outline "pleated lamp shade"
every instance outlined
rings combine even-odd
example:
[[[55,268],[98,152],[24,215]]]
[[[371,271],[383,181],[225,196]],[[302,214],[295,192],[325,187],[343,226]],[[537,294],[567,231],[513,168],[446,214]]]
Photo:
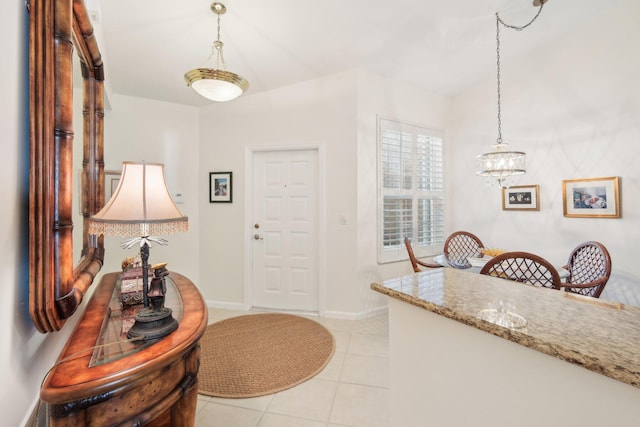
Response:
[[[160,235],[188,231],[188,218],[181,213],[171,197],[167,187],[164,175],[164,165],[157,163],[146,163],[124,162],[120,182],[112,196],[98,213],[90,218],[89,227],[89,234],[95,235],[120,236],[126,237]]]

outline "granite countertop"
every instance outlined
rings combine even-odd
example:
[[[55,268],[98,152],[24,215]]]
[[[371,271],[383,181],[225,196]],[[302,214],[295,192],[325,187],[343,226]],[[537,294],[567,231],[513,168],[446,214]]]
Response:
[[[371,284],[373,290],[530,348],[640,388],[640,308],[572,294],[561,291],[533,286],[450,268],[440,268]],[[512,326],[503,326],[480,318],[489,318],[487,314],[502,316],[504,312],[508,312],[508,317],[516,321]]]

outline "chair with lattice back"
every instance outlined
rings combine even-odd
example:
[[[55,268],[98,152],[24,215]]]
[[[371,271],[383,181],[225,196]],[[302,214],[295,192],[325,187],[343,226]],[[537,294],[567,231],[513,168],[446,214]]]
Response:
[[[444,244],[443,253],[446,260],[454,260],[457,262],[450,262],[451,265],[455,267],[459,265],[461,269],[467,262],[466,260],[470,257],[474,257],[476,258],[483,257],[481,250],[484,246],[482,242],[478,237],[471,233],[466,231],[456,231],[448,236]]]
[[[421,271],[420,266],[431,268],[437,268],[442,267],[440,264],[424,262],[416,258],[414,254],[410,239],[405,236],[404,241],[413,270],[417,273]]]
[[[565,282],[572,286],[565,286],[565,291],[593,297],[599,298],[609,279],[611,273],[612,265],[610,255],[608,251],[604,245],[595,241],[587,241],[574,248],[565,267],[570,272]]]
[[[481,269],[480,274],[483,274],[546,288],[560,289],[562,285],[560,277],[556,268],[543,258],[537,255],[526,252],[506,252],[490,259]]]

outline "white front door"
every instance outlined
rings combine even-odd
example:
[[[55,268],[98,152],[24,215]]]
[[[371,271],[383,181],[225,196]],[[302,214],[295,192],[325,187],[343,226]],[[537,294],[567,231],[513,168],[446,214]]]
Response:
[[[311,311],[318,311],[318,221],[319,196],[318,150],[312,149],[253,152],[253,212],[251,224],[251,239],[253,248],[252,287],[252,306],[273,309]]]

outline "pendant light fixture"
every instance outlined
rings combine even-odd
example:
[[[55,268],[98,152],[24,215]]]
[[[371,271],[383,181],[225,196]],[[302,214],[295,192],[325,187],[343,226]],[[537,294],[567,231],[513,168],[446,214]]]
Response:
[[[526,153],[519,151],[509,151],[507,143],[503,142],[501,126],[502,124],[501,112],[500,59],[500,26],[502,26],[520,31],[532,24],[537,19],[541,12],[544,5],[548,0],[534,0],[533,5],[539,7],[538,12],[530,22],[520,27],[506,24],[500,17],[498,13],[495,14],[496,18],[496,38],[497,70],[497,113],[498,133],[496,144],[492,145],[495,151],[476,156],[476,175],[484,176],[495,179],[500,187],[509,187],[509,177],[516,175],[524,174],[526,171]]]
[[[220,16],[226,13],[226,8],[222,3],[213,2],[210,9],[217,15],[217,39],[213,43],[212,52],[211,56],[216,55],[216,69],[208,68],[198,68],[188,71],[184,76],[187,85],[192,87],[198,94],[210,100],[219,102],[232,100],[240,96],[248,89],[249,85],[248,81],[242,77],[236,74],[226,70],[226,67],[223,54],[223,43],[220,39]]]

